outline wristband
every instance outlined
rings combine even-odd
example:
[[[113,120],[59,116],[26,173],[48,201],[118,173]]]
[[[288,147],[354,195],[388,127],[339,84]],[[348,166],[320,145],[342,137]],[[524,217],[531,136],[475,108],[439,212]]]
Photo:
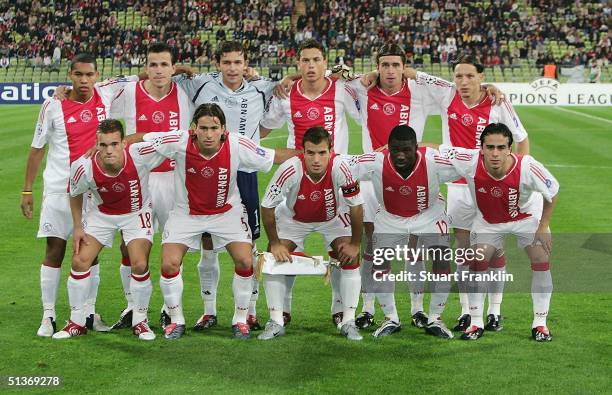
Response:
[[[31,195],[34,193],[31,191],[22,191],[21,194],[24,195]]]

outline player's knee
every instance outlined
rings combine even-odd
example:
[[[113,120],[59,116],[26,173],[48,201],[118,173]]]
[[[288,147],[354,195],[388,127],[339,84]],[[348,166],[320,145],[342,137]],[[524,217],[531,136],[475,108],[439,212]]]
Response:
[[[89,259],[84,258],[82,255],[78,254],[79,255],[74,255],[72,259],[72,269],[79,272],[83,272],[88,270],[91,266],[92,261]]]
[[[64,258],[66,249],[66,241],[61,239],[53,238],[49,238],[47,241],[45,256],[43,263],[44,266],[55,267],[57,268],[60,267]]]
[[[247,256],[241,256],[236,258],[235,261],[235,269],[243,271],[252,269],[252,259],[250,255],[245,255]]]
[[[146,259],[137,259],[133,261],[132,262],[131,269],[132,273],[140,275],[146,273],[148,266]]]
[[[181,260],[179,258],[171,256],[164,256],[162,260],[161,268],[162,272],[167,273],[175,273],[179,271],[180,269]]]

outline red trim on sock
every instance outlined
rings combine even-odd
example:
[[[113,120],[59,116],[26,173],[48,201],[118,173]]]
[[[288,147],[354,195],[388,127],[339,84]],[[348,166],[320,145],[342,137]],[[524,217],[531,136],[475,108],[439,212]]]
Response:
[[[489,267],[494,268],[502,268],[506,266],[506,262],[505,255],[501,255],[503,256],[499,256],[493,257],[493,258],[490,262]]]
[[[148,280],[150,277],[150,272],[147,271],[145,274],[139,275],[132,273],[131,276],[134,280],[141,282]]]
[[[162,270],[161,273],[162,278],[171,279],[178,276],[180,274],[180,270],[174,273],[167,273]]]
[[[308,255],[303,252],[297,252],[293,251],[295,252],[290,252],[290,255],[298,256],[309,257],[309,255]]]
[[[359,263],[354,263],[356,264],[346,265],[341,266],[341,269],[344,270],[353,270],[358,269],[360,265]]]
[[[532,263],[531,265],[531,269],[534,271],[549,271],[550,269],[550,263],[548,262],[542,262],[540,263]]]
[[[235,272],[238,276],[243,277],[251,277],[253,274],[253,269],[252,267],[248,269],[241,269],[235,268]]]
[[[477,272],[481,272],[487,270],[489,266],[489,261],[485,260],[471,260],[469,266],[471,271]]]
[[[71,271],[69,276],[76,280],[79,280],[84,279],[90,276],[91,273],[89,269],[88,271],[83,274],[79,275],[80,274],[75,274],[75,272]]]
[[[121,262],[122,265],[125,266],[131,266],[131,262],[129,258],[130,257],[122,257]]]
[[[364,260],[372,261],[373,259],[373,254],[364,254],[363,257]]]

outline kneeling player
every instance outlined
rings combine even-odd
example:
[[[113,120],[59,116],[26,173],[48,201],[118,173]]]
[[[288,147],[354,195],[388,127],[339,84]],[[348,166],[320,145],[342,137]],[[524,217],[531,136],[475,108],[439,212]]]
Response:
[[[466,340],[476,340],[483,335],[483,310],[486,282],[478,280],[478,276],[486,271],[496,250],[503,249],[505,234],[515,234],[519,247],[524,248],[531,262],[532,272],[532,293],[534,317],[532,325],[532,337],[537,341],[551,341],[552,337],[546,324],[552,290],[552,282],[549,260],[551,241],[549,226],[559,187],[557,180],[542,165],[529,155],[518,155],[511,152],[513,136],[506,124],[492,123],[485,128],[480,137],[481,150],[473,150],[444,146],[440,146],[440,153],[451,162],[461,176],[465,177],[471,194],[478,210],[471,232],[471,244],[482,252],[484,259],[473,261],[470,268],[470,276],[475,279],[469,296],[470,312],[472,318],[471,325],[461,337]],[[539,200],[533,198],[534,192],[540,192],[544,198],[541,219],[537,219],[540,207],[535,207]]]
[[[420,317],[426,320],[424,327],[427,333],[444,338],[452,338],[452,334],[446,327],[440,317],[444,309],[450,288],[449,276],[451,263],[446,259],[449,246],[448,221],[444,207],[444,202],[439,195],[439,185],[459,178],[458,174],[448,161],[440,158],[436,150],[418,146],[415,132],[410,126],[398,125],[389,134],[388,151],[368,153],[358,157],[359,180],[371,180],[380,209],[375,218],[373,239],[374,255],[379,256],[384,249],[408,246],[415,247],[415,243],[409,244],[409,236],[418,236],[420,245],[433,252],[433,272],[441,276],[434,277],[428,318],[423,312],[413,312],[413,321]],[[375,292],[386,318],[378,329],[372,334],[376,337],[383,337],[399,331],[401,327],[395,304],[394,289],[394,282],[383,284],[384,273],[390,270],[388,263],[375,267],[373,273],[364,278],[364,292]],[[406,268],[413,281],[409,283],[412,293],[416,293],[414,288],[425,286],[421,276],[425,275],[424,266],[417,266],[415,262],[422,262],[417,255],[408,258]]]
[[[341,321],[338,325],[340,332],[350,340],[362,340],[355,324],[355,312],[359,299],[360,286],[359,257],[363,218],[362,200],[359,191],[359,186],[352,174],[346,161],[332,153],[331,136],[322,126],[315,126],[307,130],[303,137],[304,152],[298,157],[291,159],[279,168],[268,186],[262,205],[262,217],[270,244],[270,251],[278,262],[291,261],[290,251],[303,250],[306,237],[315,231],[322,234],[328,247],[331,248],[330,256],[339,260],[341,264],[339,287],[343,308]],[[287,290],[287,279],[293,276],[265,274],[264,284],[270,317],[263,332],[257,339],[266,340],[285,334],[283,315]],[[342,189],[343,203],[349,206],[349,213],[343,212],[339,194]]]
[[[71,165],[70,193],[72,214],[74,225],[74,254],[72,262],[72,268],[68,281],[69,300],[71,308],[70,320],[62,330],[53,335],[53,339],[63,339],[86,334],[85,320],[85,303],[91,284],[90,268],[95,259],[104,246],[111,247],[116,231],[122,231],[132,265],[131,288],[135,306],[132,317],[133,332],[142,340],[152,340],[156,337],[148,325],[147,314],[152,288],[148,268],[148,259],[153,237],[150,196],[148,190],[148,179],[150,171],[161,163],[165,158],[157,153],[149,143],[133,144],[126,150],[122,124],[116,120],[109,119],[100,122],[97,133],[97,153],[91,158],[82,157]],[[91,189],[95,206],[82,217],[83,194]]]
[[[183,257],[189,249],[199,251],[202,234],[208,233],[212,236],[213,248],[217,251],[225,247],[235,263],[235,274],[232,287],[234,295],[235,309],[232,325],[234,338],[245,339],[250,337],[247,315],[251,295],[253,274],[251,233],[241,201],[236,181],[237,171],[241,169],[269,171],[273,163],[281,163],[295,154],[295,150],[281,149],[274,150],[261,147],[249,139],[226,131],[225,115],[218,105],[208,103],[197,107],[193,120],[196,130],[171,133],[149,133],[144,136],[145,141],[153,141],[153,145],[158,152],[175,161],[175,205],[169,216],[162,238],[162,270],[160,285],[171,322],[164,329],[166,339],[178,339],[185,333],[185,320],[182,307],[183,282],[180,267]]]

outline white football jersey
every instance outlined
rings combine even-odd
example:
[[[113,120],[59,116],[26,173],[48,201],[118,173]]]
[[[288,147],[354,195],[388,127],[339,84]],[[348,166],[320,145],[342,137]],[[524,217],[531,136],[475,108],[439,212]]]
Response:
[[[331,220],[337,215],[338,207],[343,203],[349,206],[356,206],[364,203],[359,190],[359,185],[352,173],[348,163],[340,155],[334,155],[330,160],[327,171],[319,181],[315,182],[307,175],[303,154],[288,160],[279,167],[270,181],[261,204],[262,207],[273,208],[282,205],[283,212],[300,222],[323,222]]]
[[[47,98],[41,107],[31,147],[36,148],[42,148],[49,145],[45,169],[43,175],[45,193],[67,193],[70,173],[70,164],[83,155],[86,151],[94,146],[96,141],[96,132],[100,121],[108,118],[112,102],[121,91],[127,80],[123,79],[116,80],[95,85],[92,97],[86,103],[81,103],[67,99],[60,101],[53,98]]]
[[[226,129],[231,133],[237,133],[252,140],[258,145],[260,141],[259,123],[263,116],[267,104],[277,83],[268,79],[262,78],[251,82],[243,80],[241,87],[234,91],[224,85],[222,73],[217,72],[213,73],[200,74],[190,79],[186,76],[180,76],[173,78],[185,92],[195,108],[204,103],[216,103],[223,109],[226,119]]]
[[[261,122],[261,126],[267,129],[277,129],[287,123],[289,134],[286,148],[302,150],[302,142],[303,136],[307,129],[314,126],[323,126],[332,136],[332,148],[336,154],[346,154],[348,150],[348,142],[349,136],[347,122],[345,118],[345,112],[349,113],[353,119],[360,123],[359,112],[357,108],[355,92],[343,81],[326,78],[327,86],[319,96],[311,100],[302,93],[302,80],[296,81],[293,85],[288,97],[284,99],[274,96]]]
[[[421,147],[417,151],[417,158],[412,172],[405,178],[398,173],[391,162],[388,151],[362,154],[351,161],[352,165],[356,166],[359,179],[372,182],[375,194],[381,208],[394,215],[402,217],[411,217],[421,213],[438,203],[443,201],[439,192],[439,185],[460,178],[459,174],[447,159],[441,157],[436,149]]]
[[[125,151],[125,163],[118,175],[112,176],[105,174],[104,170],[98,163],[96,158],[101,153],[89,158],[81,157],[71,165],[70,194],[76,196],[91,190],[95,208],[103,213],[111,215],[121,215],[139,211],[150,204],[148,181],[151,170],[158,166],[166,157],[156,152],[151,143],[137,143],[129,146]]]
[[[554,177],[544,166],[529,155],[512,155],[513,164],[506,175],[499,179],[490,175],[486,170],[480,150],[441,145],[439,149],[442,157],[450,162],[460,175],[465,177],[471,194],[481,216],[489,223],[501,223],[515,221],[531,216],[537,210],[531,205],[538,200],[531,199],[535,192],[540,192],[549,203],[559,190],[559,183]]]
[[[368,90],[364,87],[360,80],[356,79],[348,83],[357,95],[362,127],[362,142],[363,152],[371,152],[387,144],[390,132],[396,125],[408,125],[415,130],[418,143],[422,140],[425,125],[428,113],[429,97],[423,98],[424,91],[418,87],[415,80],[404,80],[399,91],[392,94],[387,94],[378,85]]]
[[[422,72],[417,72],[416,88],[425,92],[424,100],[429,99],[427,105],[432,113],[440,113],[442,120],[443,144],[472,149],[480,147],[480,135],[486,126],[492,123],[503,123],[512,131],[514,142],[520,142],[527,138],[527,133],[510,103],[506,100],[500,105],[494,105],[488,96],[484,97],[482,101],[473,107],[467,107],[460,98],[455,85],[449,82]]]
[[[247,168],[259,171],[269,171],[272,167],[275,154],[274,150],[258,146],[250,139],[234,134],[228,133],[218,152],[208,159],[201,154],[195,140],[195,136],[186,131],[167,133],[149,133],[144,136],[144,141],[150,141],[158,152],[170,159],[175,159],[175,208],[191,215],[211,215],[223,213],[229,211],[232,207],[241,205],[241,200],[236,181],[237,171]]]
[[[125,120],[126,134],[171,131],[185,130],[189,128],[193,111],[192,104],[186,92],[173,82],[170,90],[164,97],[157,99],[151,96],[146,90],[144,86],[145,81],[137,81],[126,84],[122,92],[112,105],[112,115]]]

